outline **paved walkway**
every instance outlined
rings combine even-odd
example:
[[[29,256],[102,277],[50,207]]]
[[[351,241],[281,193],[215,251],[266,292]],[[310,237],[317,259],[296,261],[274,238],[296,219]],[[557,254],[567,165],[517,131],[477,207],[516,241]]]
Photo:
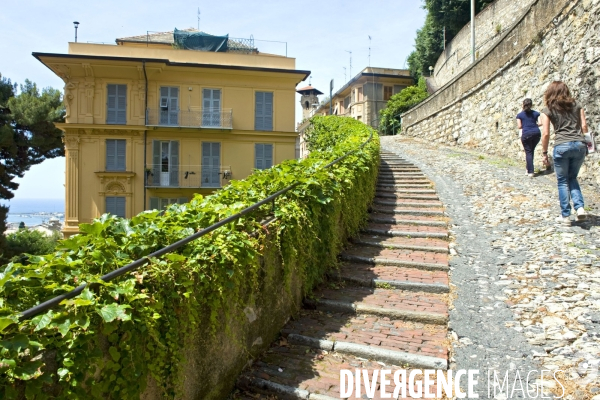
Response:
[[[392,153],[383,153],[376,196],[368,224],[361,235],[354,239],[353,245],[341,254],[341,268],[311,299],[307,299],[299,316],[283,328],[281,338],[239,378],[238,385],[240,389],[235,397],[239,399],[284,398],[323,400],[340,398],[340,370],[358,368],[372,370],[385,367],[392,370],[416,368],[447,369],[448,365],[448,247],[447,219],[432,184],[417,167]]]

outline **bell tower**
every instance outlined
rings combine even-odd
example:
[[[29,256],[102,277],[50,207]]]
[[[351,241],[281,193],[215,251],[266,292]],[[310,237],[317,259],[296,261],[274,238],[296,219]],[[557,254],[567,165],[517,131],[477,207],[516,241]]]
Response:
[[[312,117],[312,111],[318,107],[319,105],[318,95],[324,94],[310,85],[297,90],[297,91],[301,96],[300,102],[302,106],[303,114],[303,120]]]

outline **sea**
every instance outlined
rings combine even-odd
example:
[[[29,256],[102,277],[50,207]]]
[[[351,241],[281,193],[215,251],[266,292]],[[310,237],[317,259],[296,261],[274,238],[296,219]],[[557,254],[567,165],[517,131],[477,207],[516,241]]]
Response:
[[[23,221],[27,227],[35,226],[47,222],[51,218],[58,218],[61,223],[64,223],[65,199],[13,199],[9,201],[5,200],[0,201],[1,204],[9,207],[9,212],[7,216],[7,224],[18,224]]]

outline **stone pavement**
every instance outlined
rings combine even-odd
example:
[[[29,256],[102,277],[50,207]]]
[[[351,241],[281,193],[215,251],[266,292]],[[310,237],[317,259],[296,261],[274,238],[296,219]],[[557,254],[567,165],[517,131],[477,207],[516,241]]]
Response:
[[[369,370],[425,368],[446,370],[448,366],[448,309],[449,299],[447,218],[431,182],[414,165],[391,153],[383,153],[376,196],[366,228],[340,256],[341,264],[339,271],[330,276],[330,281],[305,300],[300,314],[282,329],[280,339],[258,360],[240,376],[234,399],[302,399],[323,400],[340,398],[340,370],[360,368]],[[379,388],[374,397],[363,394],[357,398],[379,398]]]
[[[600,399],[600,224],[597,186],[581,186],[590,216],[585,223],[573,222],[571,226],[556,225],[554,219],[559,213],[555,174],[539,174],[532,180],[525,175],[525,166],[512,161],[458,148],[394,137],[384,137],[381,144],[384,149],[395,152],[420,167],[433,182],[450,218],[451,284],[455,296],[450,313],[450,326],[453,339],[450,359],[452,368],[509,371],[513,374],[534,369],[565,370],[566,399]],[[561,388],[546,381],[546,388],[561,396]]]

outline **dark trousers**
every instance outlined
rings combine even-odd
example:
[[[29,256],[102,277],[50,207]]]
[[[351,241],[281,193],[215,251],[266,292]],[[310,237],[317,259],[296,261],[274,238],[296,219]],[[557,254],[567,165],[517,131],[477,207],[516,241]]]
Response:
[[[528,173],[534,173],[534,166],[533,162],[534,156],[534,152],[535,148],[541,139],[541,134],[535,134],[527,136],[523,135],[521,139],[526,155],[526,165]]]

